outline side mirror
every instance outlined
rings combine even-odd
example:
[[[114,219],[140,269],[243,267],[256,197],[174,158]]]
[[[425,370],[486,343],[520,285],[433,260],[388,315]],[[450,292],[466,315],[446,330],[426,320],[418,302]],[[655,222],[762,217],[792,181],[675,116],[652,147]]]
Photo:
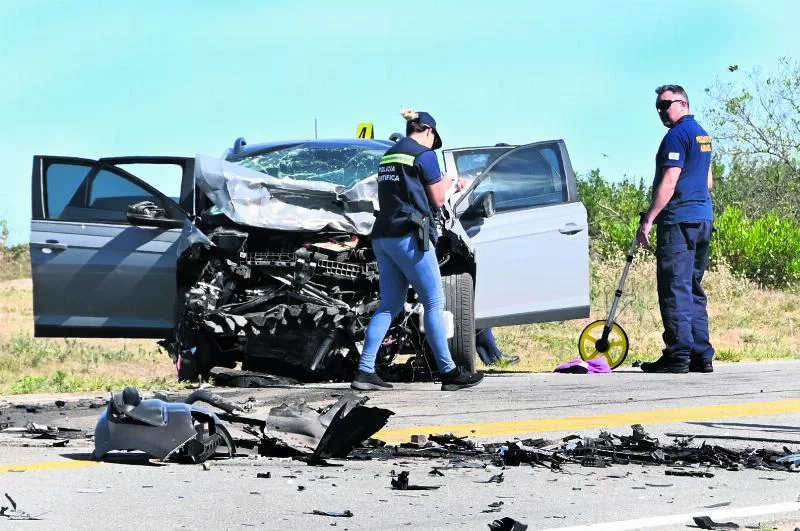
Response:
[[[145,201],[128,206],[126,215],[127,219],[134,225],[152,226],[166,228],[176,228],[182,226],[182,221],[168,218],[165,209],[149,201]]]
[[[461,216],[462,221],[463,220],[487,218],[494,216],[496,212],[494,196],[494,191],[486,191],[478,195],[470,204]]]

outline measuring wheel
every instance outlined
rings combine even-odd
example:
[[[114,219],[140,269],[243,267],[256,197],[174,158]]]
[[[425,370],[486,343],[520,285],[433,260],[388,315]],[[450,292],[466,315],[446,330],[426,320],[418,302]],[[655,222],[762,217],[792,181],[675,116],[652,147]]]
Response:
[[[607,358],[611,370],[621,365],[627,356],[629,346],[627,334],[615,321],[609,328],[606,320],[597,320],[586,326],[579,336],[578,348],[581,359],[586,361],[601,355]]]

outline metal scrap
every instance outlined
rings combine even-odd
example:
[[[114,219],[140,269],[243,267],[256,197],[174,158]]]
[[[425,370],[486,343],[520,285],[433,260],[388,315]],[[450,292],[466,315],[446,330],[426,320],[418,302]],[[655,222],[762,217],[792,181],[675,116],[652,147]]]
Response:
[[[329,511],[313,510],[311,514],[324,516],[335,517],[346,517],[348,518],[353,516],[353,514],[350,510],[338,511]]]
[[[674,470],[666,470],[665,475],[675,476],[692,477],[712,478],[715,475],[712,473],[700,471]]]
[[[495,520],[488,525],[491,531],[525,531],[528,527],[527,525],[517,521],[509,517],[505,517],[501,519]]]
[[[409,471],[403,471],[395,478],[391,479],[391,485],[393,490],[432,490],[439,489],[441,486],[413,485],[409,484]]]
[[[10,502],[11,506],[0,505],[0,516],[12,520],[40,520],[40,518],[31,515],[23,511],[17,509],[17,505],[15,501],[8,493],[4,493],[5,498]]]
[[[346,457],[354,447],[369,439],[376,432],[385,426],[393,412],[387,409],[364,406],[369,397],[359,397],[351,393],[342,396],[332,406],[321,412],[308,407],[305,403],[285,403],[271,409],[268,416],[263,420],[228,414],[220,414],[219,418],[226,421],[261,428],[261,438],[256,444],[259,454],[265,456],[302,458],[311,464],[324,464],[325,459]]]
[[[703,529],[716,530],[735,529],[739,529],[740,526],[737,524],[732,522],[718,523],[713,521],[710,517],[706,516],[700,516],[698,517],[693,517],[694,522],[699,528]]]

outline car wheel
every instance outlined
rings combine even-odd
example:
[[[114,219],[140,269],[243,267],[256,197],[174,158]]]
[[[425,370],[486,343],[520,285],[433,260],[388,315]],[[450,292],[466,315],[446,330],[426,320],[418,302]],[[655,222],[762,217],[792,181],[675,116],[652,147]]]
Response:
[[[442,277],[445,300],[445,310],[453,313],[454,325],[454,333],[452,338],[447,341],[454,363],[474,373],[476,362],[474,307],[474,289],[472,277],[469,273],[460,273]]]

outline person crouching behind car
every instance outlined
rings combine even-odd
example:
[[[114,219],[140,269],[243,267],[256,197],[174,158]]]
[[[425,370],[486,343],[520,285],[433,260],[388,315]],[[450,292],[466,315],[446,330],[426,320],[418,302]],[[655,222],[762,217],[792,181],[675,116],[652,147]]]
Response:
[[[376,355],[392,321],[403,309],[409,284],[413,287],[423,303],[426,339],[435,357],[444,391],[452,391],[476,385],[482,381],[483,375],[456,366],[449,351],[444,320],[444,293],[435,248],[438,236],[433,219],[433,213],[444,204],[446,191],[453,185],[450,176],[442,173],[434,150],[442,146],[434,118],[426,112],[416,112],[409,109],[402,113],[407,122],[406,135],[385,153],[378,170],[378,192],[379,208],[371,235],[373,248],[377,258],[379,277],[380,305],[367,327],[365,343],[351,388],[359,390],[383,390],[393,388],[375,373]]]

